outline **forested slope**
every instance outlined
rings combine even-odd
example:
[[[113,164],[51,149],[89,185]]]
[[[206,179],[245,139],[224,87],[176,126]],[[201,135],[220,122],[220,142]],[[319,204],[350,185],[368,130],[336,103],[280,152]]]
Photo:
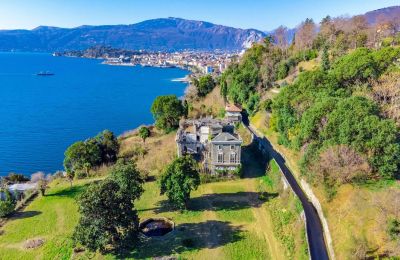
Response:
[[[400,199],[399,179],[400,153],[399,131],[400,119],[400,45],[399,22],[393,18],[384,19],[373,25],[369,24],[365,16],[357,16],[350,18],[323,18],[317,33],[316,24],[309,18],[299,26],[293,43],[289,45],[284,39],[285,29],[279,31],[272,37],[265,39],[263,44],[255,45],[245,53],[238,63],[232,65],[220,78],[221,94],[232,101],[242,104],[251,116],[264,120],[259,125],[266,134],[287,152],[286,156],[297,158],[295,173],[314,186],[314,190],[322,203],[333,236],[335,253],[339,259],[356,257],[362,259],[369,256],[400,256],[400,210],[395,205]],[[301,65],[310,62],[318,64],[307,69]],[[271,89],[279,93],[271,100]],[[295,78],[292,84],[289,78]]]

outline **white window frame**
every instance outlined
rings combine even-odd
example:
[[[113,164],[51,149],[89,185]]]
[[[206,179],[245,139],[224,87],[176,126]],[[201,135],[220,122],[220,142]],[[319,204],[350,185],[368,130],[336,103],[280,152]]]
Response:
[[[237,153],[233,152],[230,154],[230,160],[229,158],[230,163],[236,163],[237,161]]]
[[[221,152],[219,152],[217,156],[217,162],[220,163],[224,163],[224,154]]]

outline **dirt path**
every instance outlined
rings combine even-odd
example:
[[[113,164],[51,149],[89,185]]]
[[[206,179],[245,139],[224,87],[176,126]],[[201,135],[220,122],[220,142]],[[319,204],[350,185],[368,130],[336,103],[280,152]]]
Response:
[[[258,207],[253,206],[252,211],[257,221],[253,224],[257,232],[261,233],[269,246],[270,252],[272,259],[280,259],[285,260],[284,251],[275,237],[273,233],[273,228],[272,221],[269,214],[262,206]],[[253,205],[257,205],[261,203],[256,192],[256,180],[252,179],[248,179],[246,182],[247,191],[251,191],[248,196],[249,203]]]
[[[203,257],[201,256],[197,259],[203,259],[207,260],[216,259],[225,259],[220,247],[216,246],[220,243],[218,233],[218,227],[213,224],[211,224],[206,227],[204,231],[207,234],[206,241],[207,248],[203,251],[208,252]],[[206,210],[204,216],[205,220],[218,220],[215,211],[212,210],[213,205],[211,200],[207,198],[207,203],[210,210]],[[207,188],[207,193],[211,193],[213,189]]]

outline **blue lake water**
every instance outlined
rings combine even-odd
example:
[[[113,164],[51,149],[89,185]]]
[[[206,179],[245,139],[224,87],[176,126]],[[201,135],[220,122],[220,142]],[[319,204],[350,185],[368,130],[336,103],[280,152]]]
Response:
[[[93,136],[105,129],[109,129],[118,135],[139,125],[154,123],[150,110],[151,105],[156,96],[170,94],[183,95],[186,84],[171,81],[176,78],[183,78],[189,71],[178,69],[166,69],[146,67],[130,67],[102,65],[100,60],[95,60],[60,57],[54,57],[48,54],[16,53],[0,53],[0,176],[13,172],[29,175],[37,171],[42,171],[49,173],[62,169],[63,155],[66,148],[76,141],[85,139]],[[52,71],[55,76],[41,77],[35,75],[40,71]]]

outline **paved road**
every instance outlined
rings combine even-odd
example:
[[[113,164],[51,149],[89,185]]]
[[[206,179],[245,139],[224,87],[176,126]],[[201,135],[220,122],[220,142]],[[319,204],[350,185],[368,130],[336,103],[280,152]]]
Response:
[[[299,198],[303,206],[306,218],[307,235],[310,248],[310,255],[312,260],[329,260],[328,252],[325,244],[323,230],[321,222],[317,212],[315,208],[304,193],[291,172],[286,165],[283,156],[276,151],[271,144],[267,138],[258,135],[249,125],[248,119],[244,116],[243,121],[244,124],[254,136],[255,141],[257,141],[270,156],[275,159],[289,183],[293,190]]]

